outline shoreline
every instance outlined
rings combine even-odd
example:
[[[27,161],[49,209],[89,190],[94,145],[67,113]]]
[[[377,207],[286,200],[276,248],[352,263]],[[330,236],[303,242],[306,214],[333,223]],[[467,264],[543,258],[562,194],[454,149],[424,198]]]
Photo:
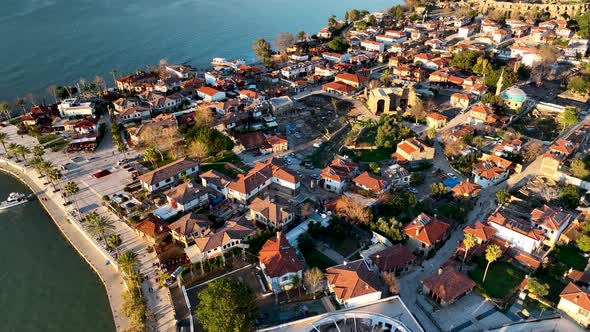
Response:
[[[113,265],[114,269],[104,265],[98,265],[96,261],[96,257],[90,258],[92,251],[88,252],[90,248],[94,249],[94,254],[104,255],[96,246],[96,245],[87,238],[87,234],[81,230],[71,221],[58,203],[51,197],[31,179],[24,172],[19,175],[19,170],[20,166],[16,167],[9,161],[0,158],[0,172],[1,172],[14,178],[28,187],[38,200],[45,211],[60,231],[62,235],[78,254],[91,268],[101,281],[106,292],[116,331],[124,331],[128,324],[127,319],[114,304],[121,299],[121,290],[126,291],[126,286],[119,274],[117,266],[109,258],[110,264],[108,265]],[[58,219],[55,215],[55,211],[47,206],[49,201],[54,204],[58,211],[63,214],[63,219]],[[74,240],[74,233],[65,229],[69,225],[84,237]],[[121,279],[119,284],[113,283],[113,274],[106,271],[108,269]],[[92,246],[83,249],[84,244]],[[48,201],[44,201],[40,198],[47,197]],[[100,268],[105,266],[107,269]],[[85,240],[87,243],[81,242]]]

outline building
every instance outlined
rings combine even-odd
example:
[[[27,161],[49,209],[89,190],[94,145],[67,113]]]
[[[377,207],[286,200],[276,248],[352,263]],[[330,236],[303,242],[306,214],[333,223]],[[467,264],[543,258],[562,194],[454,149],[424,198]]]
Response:
[[[370,192],[378,194],[384,193],[390,189],[390,183],[385,179],[381,177],[365,171],[356,177],[352,180],[357,187]]]
[[[192,209],[206,205],[209,203],[209,199],[207,191],[201,185],[190,182],[184,182],[164,192],[165,195],[170,206],[178,211],[186,212]]]
[[[520,110],[527,99],[526,93],[522,90],[516,87],[512,87],[502,92],[500,96],[504,100],[504,104],[509,108],[513,110]]]
[[[272,113],[276,116],[278,116],[293,109],[294,104],[291,98],[287,96],[283,96],[279,97],[270,98],[269,101]]]
[[[464,109],[468,108],[470,102],[470,98],[467,94],[459,93],[453,93],[450,98],[450,102],[451,106],[459,108]]]
[[[175,76],[180,79],[188,79],[195,76],[196,72],[197,71],[193,68],[189,66],[183,65],[167,65],[163,68],[165,68],[166,72],[170,74]]]
[[[129,135],[129,141],[134,145],[143,145],[146,139],[146,137],[152,139],[152,135],[158,134],[163,136],[165,135],[169,137],[174,136],[178,130],[178,123],[174,114],[160,114],[150,121],[134,127],[126,128]]]
[[[349,180],[350,181],[358,172],[358,165],[350,160],[342,158],[336,158],[326,167],[321,171],[320,176],[322,181],[321,186],[326,190],[338,193],[342,193],[345,189]]]
[[[171,163],[139,176],[138,178],[143,188],[148,192],[162,189],[170,186],[181,180],[183,176],[192,174],[198,171],[199,165],[197,161],[185,157]]]
[[[434,159],[435,149],[418,140],[414,138],[409,138],[397,144],[396,152],[392,154],[392,158],[396,159],[400,163],[406,162],[413,163],[419,162],[430,161]]]
[[[496,213],[488,217],[488,224],[498,230],[495,236],[511,244],[516,249],[522,251],[527,254],[531,254],[540,249],[545,238],[545,232],[544,230],[533,227],[530,221],[510,217],[506,217],[499,212]]]
[[[384,174],[389,181],[391,186],[395,188],[404,187],[410,185],[411,179],[411,174],[405,168],[398,164],[392,164],[384,170]]]
[[[544,204],[542,208],[535,208],[531,213],[531,221],[536,228],[544,229],[546,238],[544,243],[551,247],[556,244],[562,234],[573,219],[572,215],[560,209],[554,209]]]
[[[292,221],[294,217],[294,215],[287,205],[273,201],[269,198],[263,199],[256,197],[248,207],[250,212],[250,218],[271,228],[280,229]]]
[[[65,99],[57,106],[59,111],[60,117],[64,118],[85,117],[94,117],[95,113],[94,103],[90,102],[85,102],[81,101],[77,98],[68,98],[70,99]]]
[[[206,86],[205,86],[198,88],[196,91],[198,96],[207,102],[215,101],[219,101],[222,100],[226,98],[225,92]]]
[[[476,285],[476,283],[465,275],[459,272],[454,267],[448,266],[450,267],[441,268],[433,275],[421,281],[423,288],[423,294],[425,294],[432,298],[435,302],[443,306],[448,305],[465,295],[471,292]]]
[[[295,279],[303,281],[303,270],[306,268],[303,262],[282,232],[277,232],[276,236],[269,239],[262,247],[259,253],[260,266],[263,274],[270,289],[274,292],[279,292],[293,288]]]
[[[198,214],[193,212],[185,215],[176,221],[170,224],[169,226],[173,239],[184,244],[187,247],[194,243],[195,239],[203,236],[209,233],[210,228],[213,224],[206,215]]]
[[[402,105],[402,101],[407,102],[408,97],[409,89],[405,88],[393,87],[388,88],[379,88],[371,89],[369,93],[369,97],[367,103],[368,108],[372,113],[377,114],[396,112],[398,108]]]
[[[393,273],[397,276],[405,272],[408,272],[413,266],[416,260],[416,256],[411,252],[403,244],[397,244],[373,254],[369,258],[368,263],[377,269],[377,272],[389,272]]]
[[[337,302],[347,308],[351,308],[374,302],[381,299],[383,286],[376,272],[371,270],[363,259],[358,260],[331,267],[327,269],[325,274],[330,292],[334,294]]]
[[[131,224],[133,230],[137,234],[143,239],[147,241],[152,244],[156,244],[165,237],[169,230],[168,224],[167,223],[152,215],[150,215],[142,220],[134,224]]]
[[[356,89],[363,87],[369,80],[369,78],[364,76],[360,76],[355,74],[345,73],[340,73],[335,76],[335,78],[334,82],[339,82],[351,86]]]
[[[483,188],[498,184],[508,178],[511,168],[512,170],[513,163],[503,158],[494,155],[490,155],[484,160],[478,163],[473,166],[472,174],[474,175],[474,183],[479,185]]]
[[[351,56],[352,55],[348,53],[342,54],[330,52],[326,52],[322,53],[322,56],[325,60],[336,63],[347,62],[350,60]]]
[[[437,129],[441,128],[445,126],[447,122],[447,118],[445,115],[435,112],[431,112],[426,115],[426,119],[427,125],[430,128]]]
[[[441,244],[449,234],[450,225],[434,217],[429,216],[424,213],[421,213],[411,222],[406,225],[403,229],[403,232],[409,237],[407,244],[410,250],[419,255],[427,255],[430,250]]]
[[[221,228],[200,237],[194,239],[194,244],[184,249],[192,264],[220,256],[223,258],[223,252],[224,253],[234,248],[245,248],[248,246],[241,243],[242,241],[249,238],[255,234],[256,232],[255,228],[251,225],[239,223],[235,221],[230,220]]]
[[[469,118],[471,124],[492,124],[496,122],[495,114],[494,110],[490,106],[484,105],[476,105],[471,108],[469,112]]]
[[[584,327],[585,328],[590,328],[590,294],[585,290],[570,282],[563,290],[560,294],[560,299],[557,308]]]
[[[275,135],[271,135],[273,136],[266,137],[262,144],[260,145],[259,149],[262,154],[277,153],[284,152],[288,150],[288,140],[282,137]]]
[[[242,174],[238,175],[237,179],[229,183],[227,187],[228,191],[227,197],[243,203],[248,203],[256,194],[272,189],[280,193],[290,196],[295,196],[298,192],[300,185],[299,177],[294,172],[290,170],[278,160],[273,158],[270,158],[265,161],[256,163],[253,168],[246,174]]]
[[[148,107],[140,106],[133,106],[126,108],[122,111],[117,114],[117,121],[121,123],[140,122],[151,119],[151,111]]]
[[[385,48],[385,43],[380,41],[366,40],[362,40],[360,44],[361,47],[366,50],[372,52],[377,52],[379,53],[384,52]]]
[[[549,148],[549,149],[543,156],[541,168],[538,174],[544,175],[550,178],[554,178],[558,176],[558,170],[565,160],[566,160],[575,152],[579,145],[571,141],[562,138],[558,138]]]
[[[233,180],[224,174],[213,169],[206,172],[200,174],[199,176],[202,182],[203,187],[209,188],[221,194],[225,197],[227,196],[227,188],[228,184]]]
[[[467,179],[455,186],[451,189],[455,197],[464,198],[475,198],[479,196],[481,192],[481,186],[477,184],[471,182]]]

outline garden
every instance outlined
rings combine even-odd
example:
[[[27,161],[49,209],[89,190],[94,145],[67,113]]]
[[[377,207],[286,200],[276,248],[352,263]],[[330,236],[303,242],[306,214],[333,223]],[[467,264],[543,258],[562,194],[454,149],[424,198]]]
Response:
[[[490,264],[486,277],[485,282],[482,282],[487,262],[483,256],[477,258],[477,267],[469,273],[470,278],[477,283],[482,294],[493,298],[502,299],[511,294],[514,290],[522,281],[525,278],[526,272],[522,271],[506,261],[497,261]]]

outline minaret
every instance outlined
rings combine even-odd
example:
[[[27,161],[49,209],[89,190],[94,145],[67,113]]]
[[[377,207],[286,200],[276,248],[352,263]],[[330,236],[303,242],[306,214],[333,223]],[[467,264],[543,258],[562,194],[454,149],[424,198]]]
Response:
[[[496,92],[496,96],[499,96],[501,91],[502,91],[503,79],[504,70],[503,68],[501,74],[497,83]]]

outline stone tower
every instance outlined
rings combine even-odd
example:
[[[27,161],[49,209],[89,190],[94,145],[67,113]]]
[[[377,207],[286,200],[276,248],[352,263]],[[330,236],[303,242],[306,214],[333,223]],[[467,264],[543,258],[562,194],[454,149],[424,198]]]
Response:
[[[502,91],[503,81],[504,70],[503,68],[501,74],[497,83],[496,91],[495,95],[498,96],[499,96],[501,91]]]

